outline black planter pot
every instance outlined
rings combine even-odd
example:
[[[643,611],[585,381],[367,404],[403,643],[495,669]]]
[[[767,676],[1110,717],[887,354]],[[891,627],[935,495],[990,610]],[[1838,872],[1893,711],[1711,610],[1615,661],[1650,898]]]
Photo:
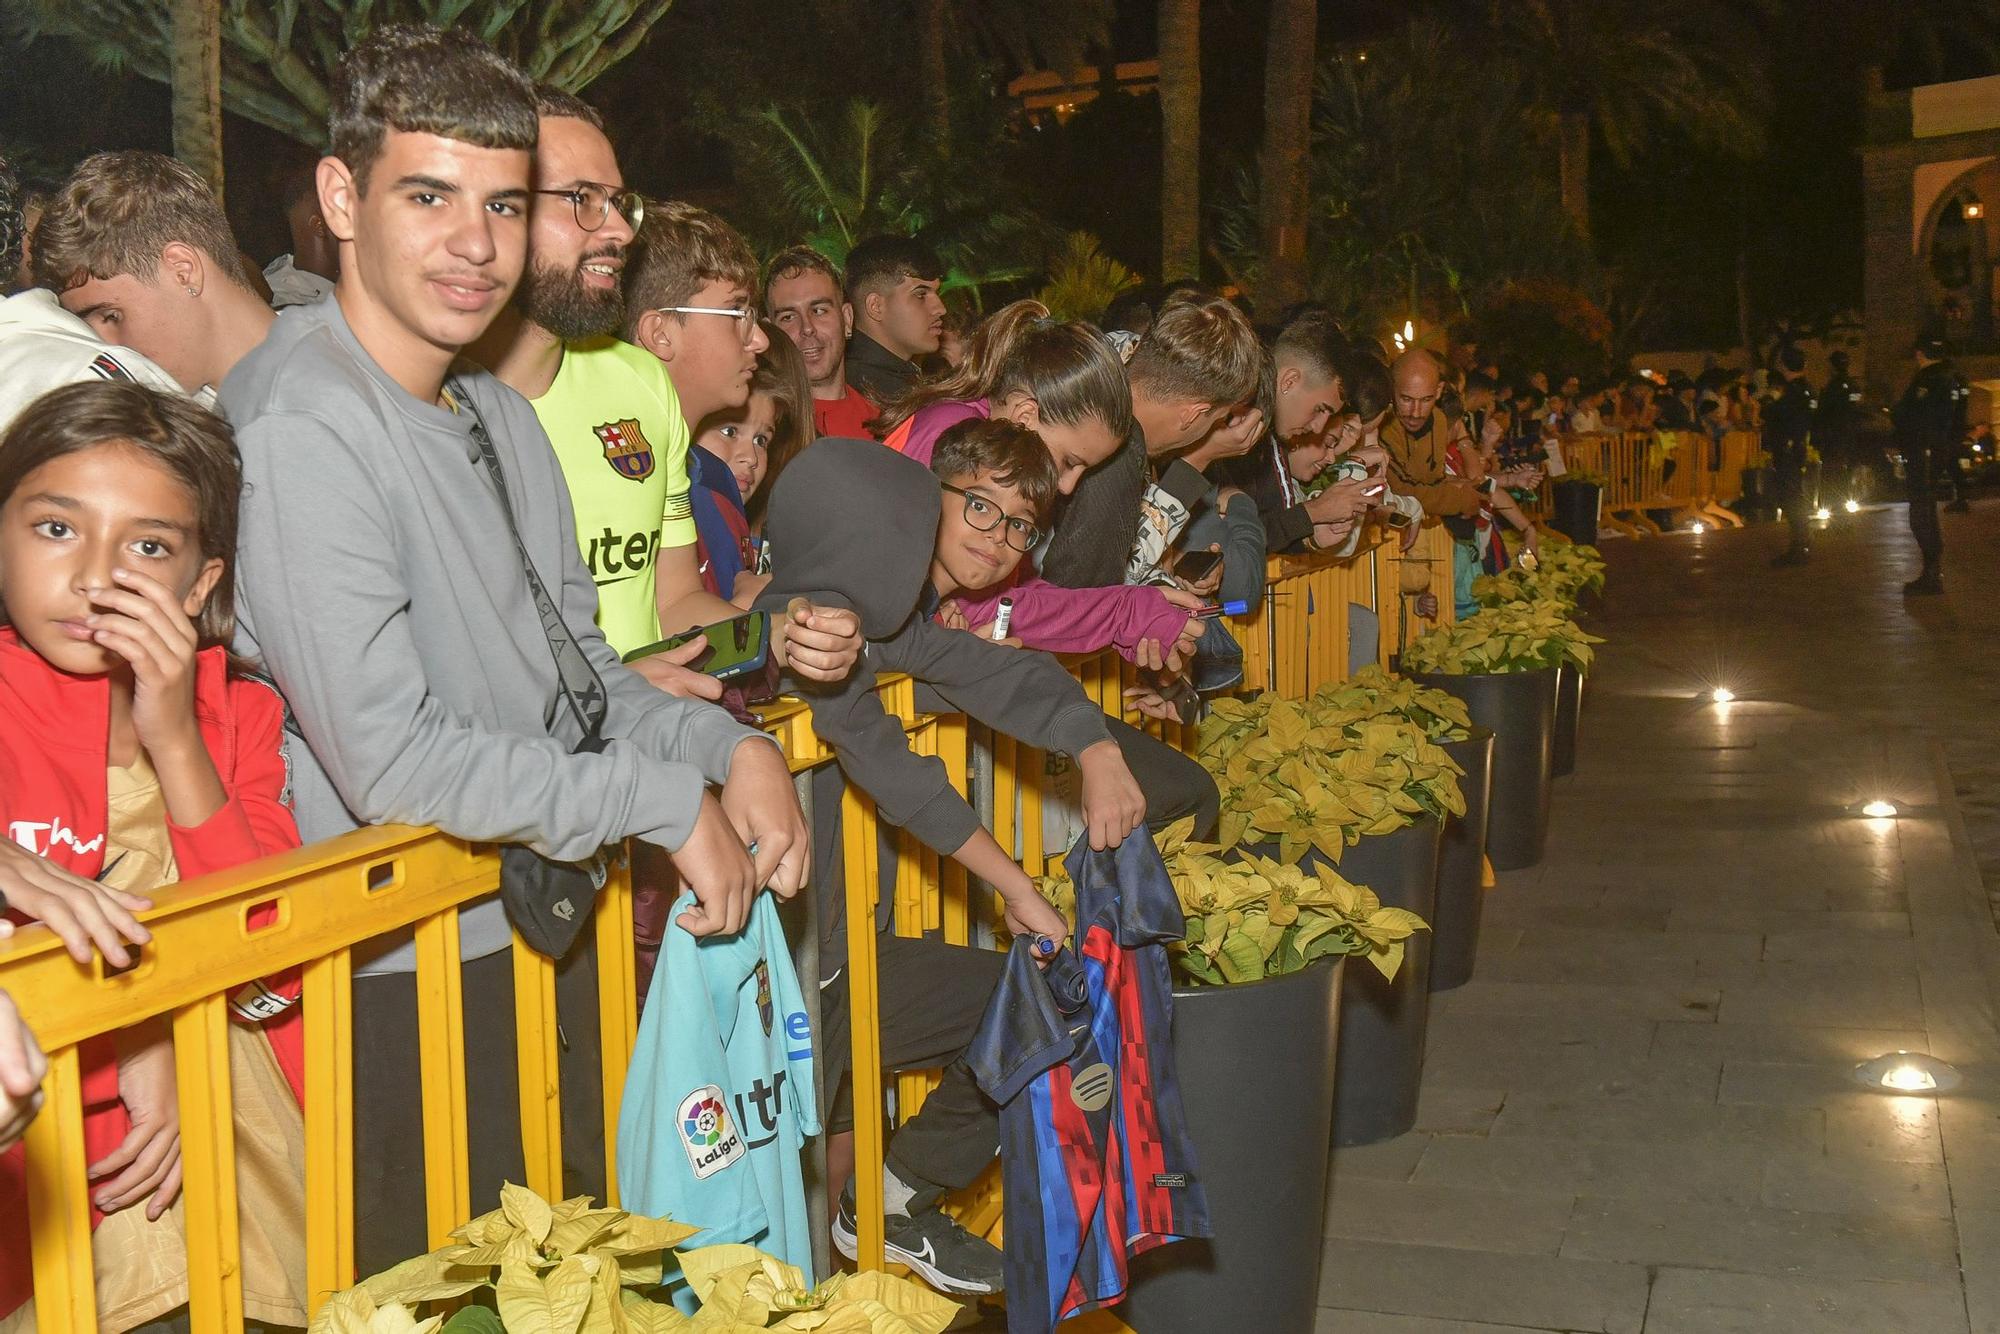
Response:
[[[1574,543],[1596,545],[1604,489],[1597,484],[1570,480],[1557,480],[1552,487],[1550,524]]]
[[[1483,872],[1494,743],[1493,732],[1475,725],[1468,739],[1441,744],[1465,772],[1461,779],[1467,813],[1445,821],[1440,846],[1431,948],[1429,989],[1434,993],[1456,988],[1472,978],[1484,902]]]
[[[1542,859],[1548,822],[1558,670],[1552,667],[1529,672],[1478,674],[1413,673],[1412,680],[1444,690],[1465,701],[1473,721],[1495,733],[1486,851],[1496,870],[1512,870],[1534,865]]]
[[[1215,1329],[1310,1334],[1315,1320],[1343,972],[1346,960],[1322,961],[1300,972],[1235,986],[1181,988],[1175,992],[1174,1047],[1182,1099],[1213,1224],[1214,1238],[1166,1245],[1133,1261],[1131,1297],[1114,1313],[1144,1334],[1211,1334]]]
[[[1404,959],[1393,982],[1365,959],[1353,959],[1344,982],[1332,1137],[1337,1148],[1372,1143],[1402,1134],[1414,1125],[1423,1066],[1430,986],[1431,932],[1416,932],[1405,943]],[[1429,923],[1435,920],[1441,823],[1428,815],[1412,825],[1390,834],[1365,836],[1345,852],[1338,870],[1348,881],[1370,888],[1385,905],[1410,909]]]
[[[1553,777],[1563,777],[1574,773],[1580,714],[1583,674],[1574,663],[1565,661],[1558,670],[1557,700],[1552,739],[1551,773]]]

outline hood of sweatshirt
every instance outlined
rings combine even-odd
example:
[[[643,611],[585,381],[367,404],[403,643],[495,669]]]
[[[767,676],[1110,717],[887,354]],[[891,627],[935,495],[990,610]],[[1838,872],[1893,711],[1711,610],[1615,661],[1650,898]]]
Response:
[[[911,619],[926,586],[937,536],[942,494],[930,469],[874,441],[830,438],[813,443],[788,465],[775,484],[767,511],[764,534],[771,546],[774,575],[757,605],[781,609],[793,596],[852,610],[859,615],[865,639],[889,639]]]

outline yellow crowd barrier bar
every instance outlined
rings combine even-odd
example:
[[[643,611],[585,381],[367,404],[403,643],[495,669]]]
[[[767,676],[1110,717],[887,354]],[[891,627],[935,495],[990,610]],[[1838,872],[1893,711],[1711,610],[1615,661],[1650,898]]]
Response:
[[[1741,527],[1742,519],[1728,506],[1742,496],[1742,476],[1755,462],[1762,448],[1756,431],[1730,430],[1717,440],[1701,430],[1608,432],[1567,436],[1561,440],[1567,472],[1602,479],[1602,526],[1629,536],[1659,535],[1663,530],[1648,511],[1684,512],[1706,522]],[[1549,495],[1554,480],[1545,480],[1533,508],[1545,517],[1550,511]]]
[[[122,973],[76,965],[46,929],[28,928],[0,944],[0,986],[15,997],[50,1057],[45,1109],[26,1136],[38,1328],[51,1334],[87,1334],[97,1328],[77,1044],[156,1016],[171,1016],[180,1081],[192,1327],[198,1334],[237,1334],[243,1323],[225,996],[242,983],[302,966],[306,1055],[305,1160],[308,1293],[315,1309],[355,1274],[353,948],[397,929],[415,928],[427,1230],[434,1246],[490,1200],[471,1200],[457,909],[498,890],[498,853],[428,829],[374,827],[160,891],[144,920],[154,936],[137,966]],[[1378,614],[1384,658],[1430,623],[1415,621],[1412,564],[1450,619],[1450,539],[1433,525],[1406,556],[1392,540],[1343,562],[1323,557],[1274,560],[1265,602],[1232,625],[1245,645],[1246,690],[1274,688],[1297,696],[1346,676],[1349,608],[1357,604]],[[842,803],[860,1249],[864,1268],[883,1267],[882,1168],[886,1105],[877,1014],[879,973],[874,926],[881,889],[879,827],[873,804],[850,787]],[[522,1143],[529,1184],[549,1197],[561,1194],[562,1146],[554,965],[516,940],[513,961]],[[615,1201],[615,1127],[636,1026],[629,866],[620,854],[596,909],[606,1162]],[[891,920],[896,931],[974,944],[980,924],[998,922],[997,905],[972,891],[961,870],[898,835]],[[1062,849],[1048,847],[1044,821],[1053,797],[1047,756],[1008,737],[982,735],[979,744],[990,758],[991,828],[1031,873],[1042,873]],[[917,716],[911,682],[898,678],[881,686],[884,707],[902,722],[919,752],[938,757],[969,796],[975,741],[963,717]],[[832,760],[801,701],[781,700],[761,714],[795,774]],[[1122,696],[1138,675],[1109,654],[1071,664],[1084,689],[1111,715],[1135,717]],[[992,1176],[957,1207],[970,1224],[997,1235],[1000,1201]],[[913,1113],[932,1083],[921,1075],[897,1083],[899,1115]],[[1185,747],[1193,728],[1148,723],[1155,734]],[[254,909],[279,907],[269,927],[248,928]]]

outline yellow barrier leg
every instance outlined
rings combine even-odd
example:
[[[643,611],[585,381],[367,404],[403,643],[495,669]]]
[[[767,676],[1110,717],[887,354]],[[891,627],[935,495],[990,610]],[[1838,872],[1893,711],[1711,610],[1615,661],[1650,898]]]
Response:
[[[517,1081],[524,1163],[528,1186],[549,1201],[562,1198],[561,1110],[554,961],[532,949],[516,931],[512,948],[516,1036]]]
[[[180,1009],[173,1018],[173,1039],[181,1118],[181,1143],[190,1322],[194,1334],[222,1334],[244,1328],[238,1198],[235,1162],[227,1003],[219,994]]]
[[[430,1245],[433,1249],[449,1243],[451,1230],[470,1217],[467,1111],[462,1033],[464,1020],[457,911],[453,909],[419,921],[415,933],[427,1219]]]
[[[353,1190],[353,1093],[351,953],[341,950],[305,966],[302,1002],[306,1058],[307,1293],[309,1313],[315,1313],[333,1293],[351,1286],[355,1280],[355,1220]]]
[[[842,851],[844,867],[848,953],[848,1000],[852,1053],[850,1070],[854,1115],[858,1268],[879,1271],[885,1267],[883,1172],[885,1148],[882,1131],[883,1090],[879,1026],[876,1022],[878,985],[875,915],[878,896],[875,811],[853,785],[848,783],[842,798]]]
[[[616,1144],[622,1094],[637,1031],[631,856],[629,849],[614,861],[606,887],[599,897],[596,912],[603,1099],[606,1207],[618,1207]]]
[[[72,1046],[50,1052],[43,1111],[26,1131],[28,1208],[38,1225],[32,1229],[31,1244],[37,1328],[42,1334],[95,1334],[97,1323],[88,1194],[78,1185],[86,1180],[87,1166],[82,1123],[80,1068],[77,1049]]]

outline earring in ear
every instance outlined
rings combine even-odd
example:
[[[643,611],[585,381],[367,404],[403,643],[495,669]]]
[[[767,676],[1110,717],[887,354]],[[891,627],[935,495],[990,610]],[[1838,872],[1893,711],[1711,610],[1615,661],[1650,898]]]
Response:
[[[191,285],[185,288],[187,295],[192,297],[198,295],[197,289]]]

